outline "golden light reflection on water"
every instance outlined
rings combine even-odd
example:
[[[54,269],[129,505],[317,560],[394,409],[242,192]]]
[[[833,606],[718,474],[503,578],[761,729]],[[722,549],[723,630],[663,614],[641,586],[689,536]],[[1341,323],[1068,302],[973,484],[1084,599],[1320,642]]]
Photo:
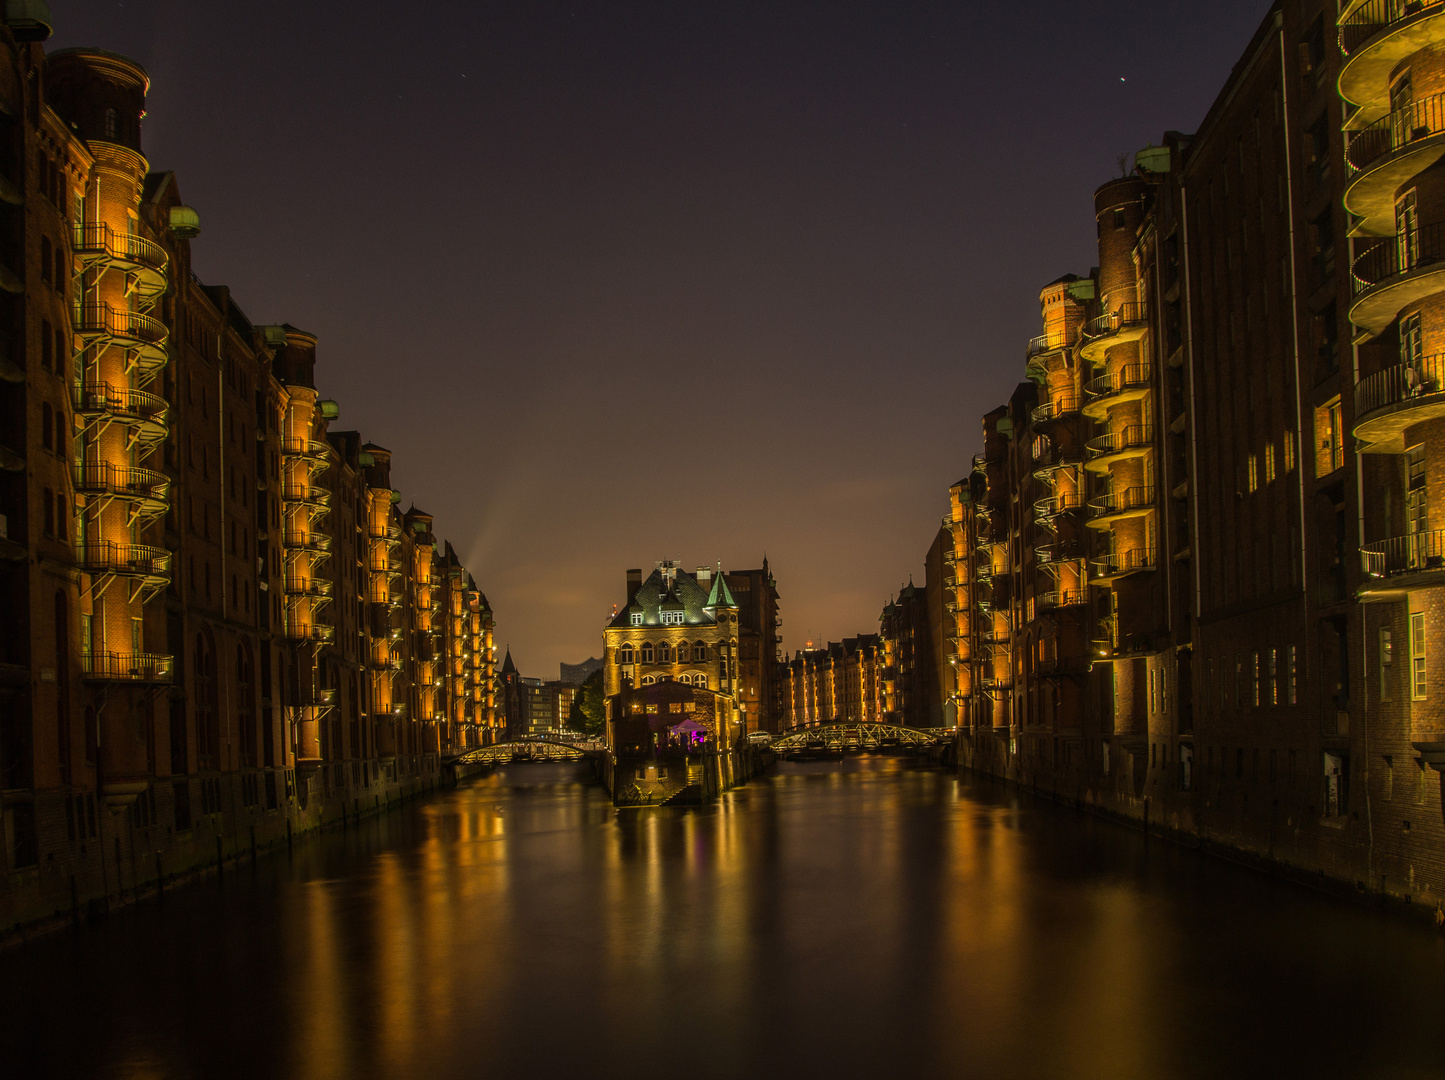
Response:
[[[1198,1017],[1208,1015],[1223,1030],[1267,1014],[1278,1039],[1298,1038],[1305,1067],[1324,1011],[1374,1007],[1395,989],[1396,1036],[1379,1047],[1414,1058],[1373,1075],[1430,1075],[1408,1066],[1431,1050],[1398,1034],[1435,1031],[1434,1003],[1445,995],[1445,958],[1436,942],[1302,894],[1266,894],[1262,880],[1210,862],[1181,877],[1133,834],[1002,789],[885,757],[787,766],[702,808],[616,811],[577,768],[539,765],[498,773],[342,834],[322,837],[249,887],[236,885],[156,913],[152,938],[135,929],[137,953],[162,957],[144,991],[86,1014],[117,1018],[105,1061],[76,1075],[349,1077],[618,1076],[677,1070],[692,1076],[939,1076],[1157,1077],[1253,1074],[1230,1039],[1198,1042]],[[1281,996],[1251,973],[1302,967],[1311,975]],[[234,1016],[236,1037],[226,1038],[191,1017]],[[105,983],[81,969],[71,1000]],[[216,935],[215,952],[170,947]],[[1316,1064],[1339,1064],[1337,1043]],[[1328,965],[1320,960],[1319,941],[1333,942]],[[124,961],[97,950],[108,971]],[[1201,984],[1229,991],[1202,998]]]

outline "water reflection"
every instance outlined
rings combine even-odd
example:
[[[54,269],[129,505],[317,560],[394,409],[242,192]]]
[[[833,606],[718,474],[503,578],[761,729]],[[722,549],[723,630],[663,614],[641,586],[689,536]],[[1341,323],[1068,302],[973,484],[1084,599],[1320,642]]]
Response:
[[[1438,935],[1360,912],[1006,791],[893,758],[788,766],[702,810],[614,810],[575,765],[533,765],[501,772],[348,833],[315,839],[237,876],[171,893],[165,900],[3,956],[0,1021],[6,1075],[137,1077],[421,1077],[578,1075],[1075,1077],[1440,1076],[1445,1054],[1438,1004],[1445,989],[1445,949]]]

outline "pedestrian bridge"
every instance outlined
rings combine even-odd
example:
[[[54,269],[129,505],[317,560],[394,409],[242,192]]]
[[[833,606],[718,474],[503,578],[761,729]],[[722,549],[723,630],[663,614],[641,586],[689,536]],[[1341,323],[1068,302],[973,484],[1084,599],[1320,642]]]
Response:
[[[780,755],[836,754],[869,750],[905,750],[923,753],[949,743],[954,736],[953,728],[917,729],[889,723],[865,722],[861,723],[839,723],[795,728],[781,734],[770,742],[770,748]]]
[[[605,755],[605,745],[599,740],[569,739],[553,736],[535,736],[473,749],[451,756],[446,760],[450,764],[494,764],[569,761],[578,761]]]

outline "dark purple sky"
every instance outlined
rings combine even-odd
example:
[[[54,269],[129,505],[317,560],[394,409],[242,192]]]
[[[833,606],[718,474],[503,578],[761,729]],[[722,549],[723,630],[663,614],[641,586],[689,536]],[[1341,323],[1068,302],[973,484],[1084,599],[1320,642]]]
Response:
[[[318,385],[342,405],[341,425],[394,450],[394,484],[434,518],[493,601],[499,637],[526,673],[555,678],[557,662],[599,654],[602,619],[623,599],[624,571],[665,557],[744,568],[769,555],[783,597],[784,647],[875,629],[881,604],[920,567],[934,528],[979,442],[979,417],[1018,382],[1043,283],[1093,264],[1092,189],[1117,172],[1116,160],[1174,129],[1193,131],[1269,6],[1262,0],[898,4],[435,2],[53,2],[54,48],[91,44],[138,58],[153,76],[144,139],[152,168],[176,170],[183,197],[202,214],[194,262],[204,281],[228,285],[256,323],[288,321],[320,335]]]

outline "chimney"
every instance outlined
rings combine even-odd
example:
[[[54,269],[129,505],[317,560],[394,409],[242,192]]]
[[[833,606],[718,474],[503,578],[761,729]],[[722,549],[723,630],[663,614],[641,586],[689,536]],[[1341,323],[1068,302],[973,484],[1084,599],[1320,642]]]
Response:
[[[696,576],[697,583],[704,588],[710,588],[713,572],[711,568],[706,566],[697,567]]]
[[[640,568],[638,569],[629,569],[627,572],[627,600],[630,602],[640,587],[642,580],[642,572]]]

